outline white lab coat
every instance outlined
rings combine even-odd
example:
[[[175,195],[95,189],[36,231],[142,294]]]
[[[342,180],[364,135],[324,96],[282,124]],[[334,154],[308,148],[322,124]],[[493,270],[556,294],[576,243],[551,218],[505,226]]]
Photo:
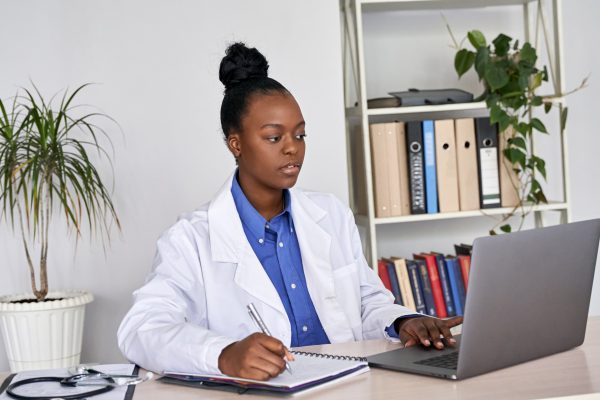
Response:
[[[230,190],[233,177],[232,174],[216,197],[196,211],[183,216],[159,238],[153,271],[143,287],[134,292],[134,304],[123,320],[118,331],[118,345],[128,359],[147,369],[159,372],[167,370],[210,373],[219,373],[218,357],[224,347],[258,330],[249,316],[246,306],[253,302],[273,336],[289,346],[291,341],[291,328],[277,291],[260,263],[247,239]],[[308,290],[325,332],[332,343],[388,337],[385,330],[397,317],[415,313],[404,307],[392,303],[394,299],[365,260],[357,228],[351,211],[332,195],[291,189],[291,210],[299,244]]]

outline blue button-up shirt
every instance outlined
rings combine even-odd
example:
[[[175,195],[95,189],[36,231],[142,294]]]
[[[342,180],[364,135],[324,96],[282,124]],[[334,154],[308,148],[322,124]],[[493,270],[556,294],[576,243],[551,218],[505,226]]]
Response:
[[[291,347],[330,343],[320,321],[308,291],[305,278],[300,250],[291,215],[291,198],[288,190],[284,190],[284,211],[269,221],[260,215],[248,200],[240,186],[236,176],[232,183],[231,192],[247,238],[256,255],[276,289],[286,311],[291,327]]]

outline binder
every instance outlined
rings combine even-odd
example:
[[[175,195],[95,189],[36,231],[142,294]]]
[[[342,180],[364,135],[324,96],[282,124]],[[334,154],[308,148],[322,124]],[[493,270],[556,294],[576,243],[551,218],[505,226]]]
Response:
[[[382,123],[370,125],[371,149],[375,203],[375,213],[376,217],[391,217],[391,202],[389,180],[389,163],[386,148],[386,124]]]
[[[425,184],[426,209],[429,214],[438,212],[437,178],[436,168],[435,139],[434,122],[431,120],[422,121],[423,129],[424,168]]]
[[[482,208],[489,208],[500,207],[501,203],[500,195],[499,174],[498,141],[498,137],[497,124],[490,125],[490,118],[476,118],[476,129],[479,171],[480,204]]]
[[[474,118],[455,119],[456,151],[458,186],[460,210],[465,211],[478,210],[480,208],[479,180],[475,128]]]
[[[400,190],[400,215],[411,215],[410,194],[410,184],[408,166],[408,158],[405,123],[401,122],[394,122],[393,125],[395,130],[397,142],[397,153]]]
[[[520,181],[512,163],[504,156],[504,149],[508,148],[508,140],[515,137],[515,132],[511,125],[499,135],[500,148],[499,159],[501,203],[502,207],[513,207],[519,204],[519,195]]]
[[[387,166],[388,169],[387,174],[388,179],[387,184],[389,188],[390,204],[390,216],[401,216],[400,182],[399,159],[397,139],[398,137],[396,130],[397,123],[384,123],[385,135],[385,146]]]
[[[395,265],[396,273],[398,278],[403,304],[403,305],[412,310],[416,310],[416,306],[414,300],[407,268],[406,260],[402,258],[392,257],[391,259]]]
[[[409,275],[413,297],[415,303],[416,311],[420,313],[425,314],[427,310],[425,304],[420,272],[418,268],[418,264],[413,260],[406,260],[407,268]]]
[[[410,182],[410,194],[411,214],[422,214],[426,212],[425,197],[424,166],[423,140],[422,127],[421,121],[412,121],[406,123],[405,127],[406,131],[406,136],[408,155],[408,170]]]
[[[434,125],[435,127],[435,143],[438,197],[440,212],[455,212],[460,210],[459,200],[456,145],[454,124],[454,120],[437,120]]]
[[[351,190],[352,198],[352,208],[355,213],[361,215],[368,215],[368,194],[366,180],[366,170],[364,146],[364,134],[368,137],[368,133],[362,131],[362,124],[354,122],[348,125],[349,133],[349,142],[350,150],[349,154],[351,161],[351,184],[354,190]]]

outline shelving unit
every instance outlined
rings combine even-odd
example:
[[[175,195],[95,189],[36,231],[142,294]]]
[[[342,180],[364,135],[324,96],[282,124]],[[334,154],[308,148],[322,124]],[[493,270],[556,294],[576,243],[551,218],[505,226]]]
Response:
[[[351,206],[354,211],[357,224],[365,228],[366,256],[372,267],[377,266],[377,226],[412,222],[441,220],[507,214],[513,208],[499,208],[460,212],[414,215],[386,218],[375,218],[371,149],[369,135],[369,124],[380,122],[454,118],[480,117],[489,115],[485,103],[479,102],[456,104],[367,109],[367,89],[365,63],[363,14],[369,12],[379,13],[423,10],[476,9],[494,6],[522,6],[525,40],[529,42],[533,32],[530,19],[534,7],[543,7],[537,0],[340,0],[344,58],[346,135],[348,154],[348,170]],[[564,74],[562,42],[561,0],[540,0],[546,5],[551,5],[553,43],[546,42],[548,57],[554,66],[550,72],[556,97],[553,101],[560,111],[566,106],[564,82]],[[560,216],[560,224],[570,221],[569,187],[568,180],[566,131],[560,130],[560,147],[561,159],[548,161],[561,163],[562,177],[562,199],[547,204],[527,206],[533,211],[535,227],[543,226],[543,213],[556,211]],[[356,160],[358,146],[358,155],[363,158],[359,164]],[[356,184],[358,178],[363,179],[361,186]],[[366,193],[360,191],[358,186],[366,188]],[[361,211],[359,201],[363,206]]]

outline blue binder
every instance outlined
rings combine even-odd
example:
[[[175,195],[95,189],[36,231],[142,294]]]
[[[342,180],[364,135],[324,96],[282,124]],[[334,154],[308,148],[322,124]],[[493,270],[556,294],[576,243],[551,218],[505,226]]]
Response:
[[[447,268],[448,276],[449,281],[454,301],[455,311],[456,309],[456,315],[464,315],[464,311],[465,295],[464,286],[460,269],[457,259],[455,257],[447,256],[445,259]]]
[[[422,122],[423,130],[424,158],[425,180],[426,207],[427,213],[438,213],[438,208],[437,179],[436,168],[435,140],[434,125],[434,121],[430,120],[426,120]]]

